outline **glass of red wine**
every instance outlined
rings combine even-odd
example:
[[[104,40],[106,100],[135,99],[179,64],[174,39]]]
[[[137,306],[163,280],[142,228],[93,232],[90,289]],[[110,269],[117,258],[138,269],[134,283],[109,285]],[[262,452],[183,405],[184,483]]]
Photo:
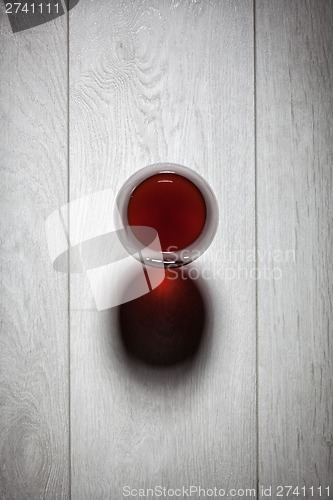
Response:
[[[121,242],[132,255],[138,251],[144,263],[157,267],[178,267],[188,264],[197,258],[208,248],[214,237],[218,226],[218,206],[216,198],[210,186],[199,174],[187,167],[171,163],[157,163],[143,168],[130,177],[121,188],[116,199],[116,224],[118,228],[125,227],[126,231],[121,231]],[[159,244],[156,245],[155,235],[158,234]]]

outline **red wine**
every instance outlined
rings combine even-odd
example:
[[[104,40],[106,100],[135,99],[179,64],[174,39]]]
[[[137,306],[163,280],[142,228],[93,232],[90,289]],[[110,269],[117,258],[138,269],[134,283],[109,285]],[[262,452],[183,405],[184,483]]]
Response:
[[[202,193],[194,183],[185,177],[174,173],[166,172],[153,175],[144,180],[133,190],[128,203],[127,215],[129,226],[148,226],[154,228],[158,233],[162,251],[174,251],[184,249],[194,242],[200,236],[206,221],[206,204]]]

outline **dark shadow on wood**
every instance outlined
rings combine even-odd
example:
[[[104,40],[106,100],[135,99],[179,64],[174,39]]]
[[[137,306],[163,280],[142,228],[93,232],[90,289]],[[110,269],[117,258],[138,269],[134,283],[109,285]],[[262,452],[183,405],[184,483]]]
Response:
[[[207,332],[207,307],[202,288],[198,280],[191,279],[186,268],[167,270],[165,280],[158,287],[147,294],[139,298],[121,305],[118,309],[118,320],[120,339],[128,361],[137,361],[153,367],[167,367],[191,362],[196,358]],[[128,286],[134,286],[135,276]]]

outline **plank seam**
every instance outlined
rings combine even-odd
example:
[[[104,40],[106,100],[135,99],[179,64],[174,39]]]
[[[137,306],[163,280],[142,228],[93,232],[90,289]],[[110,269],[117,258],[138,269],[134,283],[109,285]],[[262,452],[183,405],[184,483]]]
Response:
[[[69,499],[72,499],[72,454],[71,431],[71,312],[70,308],[71,302],[70,263],[70,247],[69,245],[68,260],[68,279],[67,283],[68,287],[68,442],[69,464],[69,471],[68,475],[69,481]],[[69,41],[70,37],[69,26],[69,7],[67,10],[67,202],[70,203],[70,52]],[[70,236],[70,210],[68,210],[68,233]]]
[[[253,0],[253,55],[254,69],[253,73],[254,91],[254,192],[254,232],[255,254],[255,266],[258,271],[258,196],[257,189],[258,185],[257,180],[257,44],[256,21],[256,0]],[[256,408],[255,412],[256,416],[256,480],[257,498],[260,499],[259,484],[259,432],[259,339],[258,316],[258,278],[255,282],[255,353],[255,366],[256,390],[255,401],[256,399]]]

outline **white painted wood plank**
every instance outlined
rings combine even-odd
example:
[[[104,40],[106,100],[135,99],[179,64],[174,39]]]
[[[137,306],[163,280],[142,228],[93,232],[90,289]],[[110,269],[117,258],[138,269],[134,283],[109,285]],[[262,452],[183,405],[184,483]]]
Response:
[[[108,187],[118,189],[128,176],[147,164],[159,161],[171,161],[187,165],[201,173],[213,186],[220,204],[220,225],[214,244],[197,265],[207,269],[211,277],[205,284],[209,292],[209,336],[193,368],[182,366],[169,370],[145,368],[126,359],[117,329],[117,312],[80,311],[87,293],[84,282],[75,277],[71,278],[71,381],[72,491],[74,499],[122,498],[122,486],[143,487],[161,485],[173,487],[194,484],[210,487],[256,487],[255,384],[255,281],[247,276],[254,264],[246,259],[246,252],[254,249],[254,136],[253,33],[252,1],[173,2],[169,1],[97,2],[87,0],[76,7],[70,18],[70,182],[72,199]],[[230,266],[239,277],[222,277]]]
[[[49,257],[46,243],[44,223],[50,212],[67,200],[67,136],[66,17],[27,31],[12,33],[1,1],[0,63],[1,83],[0,101],[1,123],[0,167],[1,171],[1,300],[0,371],[0,498],[7,500],[17,500],[42,498],[65,499],[69,494],[68,408],[68,317],[67,276],[54,273]]]
[[[261,278],[258,283],[259,317],[259,394],[260,480],[262,484],[326,487],[332,486],[333,472],[333,421],[332,380],[333,375],[332,308],[332,237],[333,79],[333,1],[278,1],[258,0],[256,14],[257,36],[257,100],[258,160],[258,252],[268,252],[260,263],[261,270],[277,268],[275,280]],[[306,498],[320,498],[319,491],[306,490]]]

